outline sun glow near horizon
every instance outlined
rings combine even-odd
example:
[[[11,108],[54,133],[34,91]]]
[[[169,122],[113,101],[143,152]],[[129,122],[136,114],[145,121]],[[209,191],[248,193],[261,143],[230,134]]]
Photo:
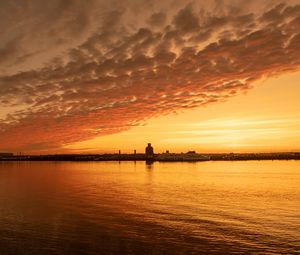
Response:
[[[115,152],[120,149],[125,152],[129,153],[136,149],[142,151],[147,142],[153,142],[157,152],[168,150],[176,152],[195,150],[203,152],[267,152],[300,151],[300,106],[298,97],[300,94],[300,72],[291,74],[282,76],[278,78],[271,78],[263,81],[259,81],[256,87],[244,95],[239,95],[230,99],[226,102],[213,104],[206,107],[189,110],[173,115],[164,116],[149,120],[146,125],[135,127],[122,133],[99,138],[71,145],[65,148],[76,151],[88,151]]]

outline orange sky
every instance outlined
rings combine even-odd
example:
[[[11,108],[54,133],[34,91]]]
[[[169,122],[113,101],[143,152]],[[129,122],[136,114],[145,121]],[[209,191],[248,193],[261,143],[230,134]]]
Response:
[[[172,115],[150,119],[145,126],[137,127],[122,133],[98,138],[66,146],[75,150],[97,152],[116,152],[120,149],[124,152],[130,153],[135,149],[142,152],[147,142],[152,142],[157,152],[168,150],[175,152],[194,150],[201,152],[263,152],[286,151],[300,151],[300,72],[277,77],[265,79],[256,83],[253,89],[246,93],[230,99],[226,102],[218,103]]]
[[[47,1],[31,0],[21,2],[17,5],[10,1],[0,1],[0,151],[9,151],[36,154],[84,152],[131,152],[135,149],[142,152],[148,142],[153,143],[157,153],[165,150],[178,151],[195,150],[201,152],[284,151],[299,150],[299,132],[300,34],[300,3],[296,0],[259,0],[243,1],[233,0],[221,1],[213,0],[201,1],[167,0],[137,1],[133,0],[115,1]]]

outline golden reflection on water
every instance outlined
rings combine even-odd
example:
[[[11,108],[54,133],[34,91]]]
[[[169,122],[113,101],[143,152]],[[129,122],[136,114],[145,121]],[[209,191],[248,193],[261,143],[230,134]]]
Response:
[[[43,249],[43,254],[117,254],[158,254],[201,254],[205,252],[212,254],[234,253],[239,254],[249,253],[292,254],[298,250],[300,238],[299,228],[300,196],[300,161],[249,161],[243,162],[156,163],[134,162],[87,162],[83,163],[27,162],[20,163],[14,162],[0,163],[0,236],[8,236],[0,241],[0,254],[12,254],[17,251],[21,254],[27,254],[21,247],[25,244],[29,245],[28,254],[39,254]]]

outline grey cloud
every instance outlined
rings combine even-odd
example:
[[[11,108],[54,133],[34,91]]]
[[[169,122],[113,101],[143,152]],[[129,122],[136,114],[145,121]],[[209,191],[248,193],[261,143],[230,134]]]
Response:
[[[148,21],[148,22],[151,26],[158,27],[163,27],[165,25],[167,18],[166,14],[162,12],[160,12],[152,14]]]
[[[175,17],[173,21],[174,24],[177,29],[183,33],[188,33],[198,31],[200,27],[199,24],[199,19],[192,10],[192,6],[193,5],[189,4],[184,9],[180,10],[178,14]]]

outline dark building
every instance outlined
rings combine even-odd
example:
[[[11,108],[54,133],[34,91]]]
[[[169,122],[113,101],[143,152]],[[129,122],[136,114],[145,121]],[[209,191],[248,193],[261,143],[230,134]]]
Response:
[[[13,156],[13,153],[1,153],[0,151],[0,157],[9,157]]]
[[[147,158],[151,159],[154,158],[154,150],[152,146],[151,147],[151,143],[148,143],[148,145],[145,150],[146,159]]]

